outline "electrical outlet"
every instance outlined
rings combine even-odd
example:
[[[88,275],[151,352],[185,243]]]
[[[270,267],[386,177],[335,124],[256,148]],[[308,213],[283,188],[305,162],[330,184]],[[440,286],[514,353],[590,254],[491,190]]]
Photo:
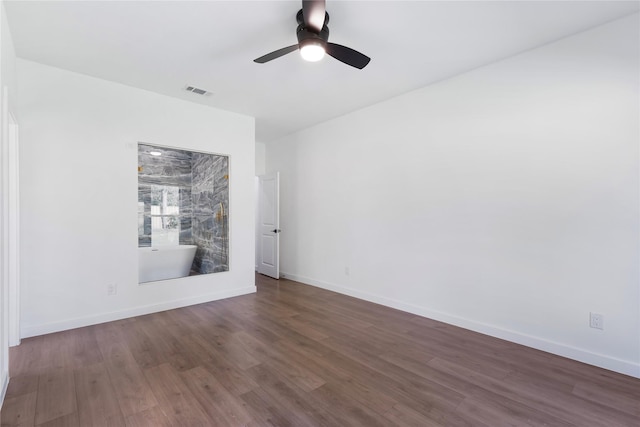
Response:
[[[115,283],[111,283],[107,284],[107,294],[108,296],[112,296],[117,294],[117,284]]]
[[[345,275],[348,276],[350,275],[350,271],[349,267],[345,267]]]
[[[593,313],[594,312],[590,313],[590,327],[593,328],[603,330],[603,314]]]

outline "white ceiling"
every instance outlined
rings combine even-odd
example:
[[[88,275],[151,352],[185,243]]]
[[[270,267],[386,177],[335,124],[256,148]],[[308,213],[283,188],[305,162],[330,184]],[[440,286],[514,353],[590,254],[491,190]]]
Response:
[[[375,103],[639,11],[639,1],[352,1],[328,0],[330,41],[351,47],[371,57],[372,61],[364,70],[357,70],[328,57],[320,63],[306,63],[295,52],[266,64],[256,64],[252,60],[273,50],[296,43],[296,14],[301,6],[301,1],[67,1],[5,1],[11,32],[18,57],[195,102],[256,117],[256,140],[265,142]],[[212,91],[214,95],[203,97],[184,91],[188,84]]]

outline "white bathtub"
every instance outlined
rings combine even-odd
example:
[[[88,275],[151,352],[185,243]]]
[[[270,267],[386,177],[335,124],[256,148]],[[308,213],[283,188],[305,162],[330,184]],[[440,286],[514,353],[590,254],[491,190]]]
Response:
[[[177,246],[139,247],[139,283],[177,278],[188,276],[190,271],[197,247],[194,245],[181,245]]]

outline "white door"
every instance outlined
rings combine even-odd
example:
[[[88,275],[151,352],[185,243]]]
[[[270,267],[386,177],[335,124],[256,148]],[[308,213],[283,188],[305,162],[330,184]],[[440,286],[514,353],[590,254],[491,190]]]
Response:
[[[260,273],[278,279],[279,277],[279,202],[279,172],[270,174],[259,177],[258,199],[259,233],[259,248],[258,271]]]

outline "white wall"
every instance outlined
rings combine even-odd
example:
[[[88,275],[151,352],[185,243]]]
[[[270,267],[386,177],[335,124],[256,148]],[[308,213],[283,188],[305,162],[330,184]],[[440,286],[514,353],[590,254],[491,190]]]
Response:
[[[0,91],[1,97],[0,102],[2,106],[0,117],[0,188],[1,192],[0,203],[0,359],[0,408],[4,399],[9,379],[9,342],[10,282],[15,276],[15,270],[12,266],[13,257],[10,237],[15,236],[15,222],[12,215],[16,210],[17,206],[11,197],[15,194],[11,191],[15,177],[11,175],[16,162],[12,162],[12,152],[14,148],[10,144],[8,128],[8,112],[13,110],[13,105],[15,97],[15,54],[12,39],[5,12],[4,1],[0,5]]]
[[[257,142],[255,144],[255,175],[257,176],[264,175],[266,168],[266,147],[265,143]]]
[[[255,291],[254,276],[254,118],[239,115],[23,60],[18,60],[21,139],[22,309],[22,335],[26,337]],[[212,274],[138,285],[137,212],[137,145],[139,141],[154,144],[230,155],[230,272]],[[108,283],[117,283],[117,296],[107,296]]]
[[[267,171],[281,171],[281,269],[287,277],[409,311],[632,375],[640,376],[639,207],[639,113],[638,18],[637,14],[358,111],[267,144]],[[604,314],[604,331],[589,328],[589,312]]]

